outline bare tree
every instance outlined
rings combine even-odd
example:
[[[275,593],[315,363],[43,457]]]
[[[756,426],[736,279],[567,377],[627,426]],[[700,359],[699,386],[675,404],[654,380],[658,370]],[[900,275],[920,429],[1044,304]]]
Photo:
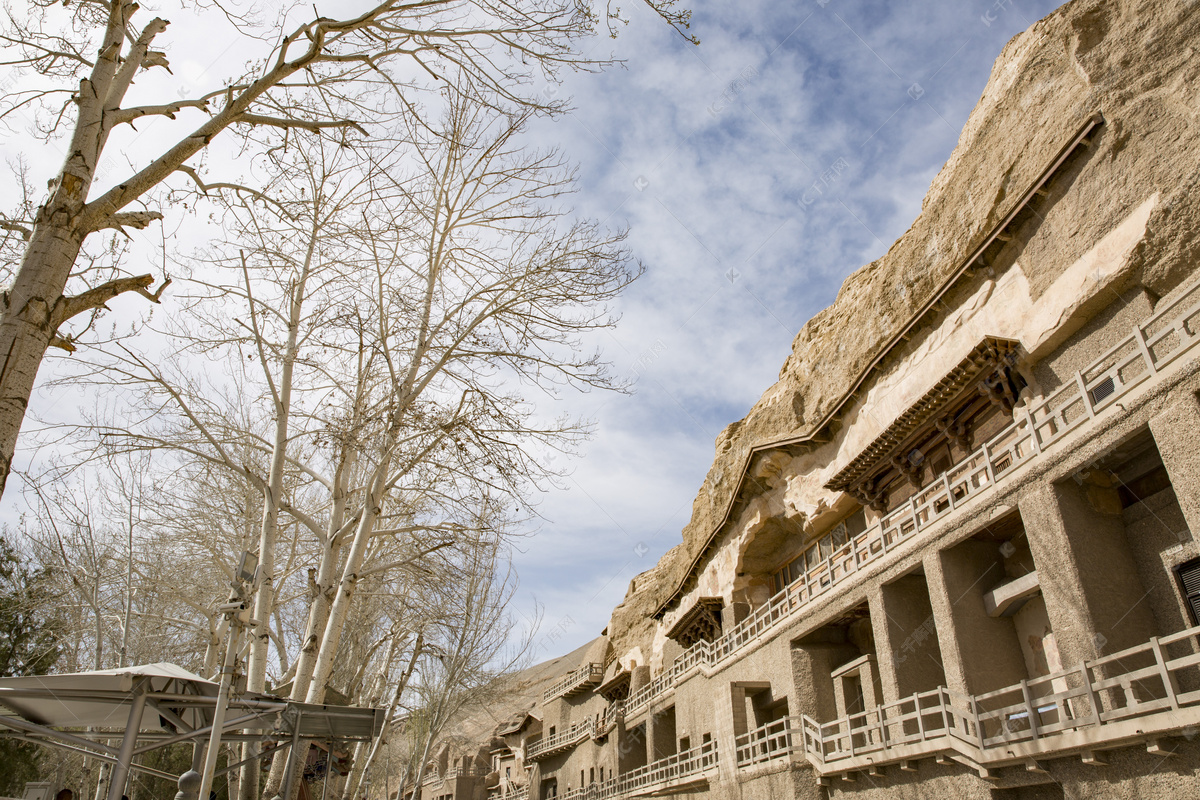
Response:
[[[125,272],[112,252],[81,268],[79,262],[86,240],[101,231],[143,229],[164,217],[154,190],[181,174],[203,192],[229,182],[202,177],[193,160],[233,128],[249,149],[262,151],[301,131],[344,139],[380,123],[390,127],[399,115],[419,125],[418,94],[432,85],[489,107],[555,112],[560,106],[533,91],[537,82],[556,79],[560,69],[603,66],[580,53],[579,42],[594,33],[599,16],[578,0],[540,2],[497,0],[384,0],[353,17],[297,19],[308,7],[298,4],[276,21],[263,24],[219,2],[200,7],[212,17],[229,19],[232,35],[242,35],[250,66],[243,74],[191,97],[163,96],[141,104],[126,102],[136,79],[149,70],[168,69],[167,53],[154,47],[169,22],[159,16],[137,24],[135,0],[84,0],[70,4],[49,0],[31,0],[23,16],[9,12],[1,40],[6,46],[6,64],[34,74],[0,101],[0,120],[28,110],[48,112],[47,135],[65,134],[67,155],[43,202],[0,220],[0,230],[21,235],[20,259],[0,308],[0,493],[7,481],[15,444],[41,362],[50,346],[73,351],[75,334],[65,329],[72,320],[92,317],[116,296],[133,291],[157,303],[166,283],[153,290],[154,276]],[[103,153],[140,119],[199,117],[199,125],[182,129],[173,141],[131,166],[129,175],[92,197]],[[687,14],[674,9],[674,0],[644,0],[672,25],[686,26]]]
[[[363,472],[361,499],[306,700],[320,702],[369,545],[390,526],[383,516],[391,512],[414,517],[410,499],[436,497],[435,513],[445,519],[427,525],[430,529],[463,526],[456,516],[472,498],[491,495],[520,501],[529,485],[549,476],[532,452],[549,448],[570,448],[588,429],[571,419],[538,420],[526,399],[512,388],[523,384],[551,391],[558,385],[618,389],[599,357],[580,347],[580,335],[614,324],[607,305],[637,274],[628,270],[620,235],[604,234],[593,222],[567,222],[557,205],[570,185],[571,174],[555,153],[526,153],[516,143],[524,117],[494,118],[475,104],[454,101],[438,136],[410,130],[422,160],[412,179],[394,183],[401,206],[379,201],[363,224],[362,248],[368,266],[354,308],[372,310],[369,323],[361,326],[369,373],[375,376],[369,420],[358,459]]]
[[[580,337],[614,323],[609,304],[634,277],[619,234],[567,218],[561,203],[571,188],[571,172],[556,153],[523,151],[518,138],[526,117],[501,115],[454,96],[440,126],[410,126],[400,142],[378,145],[368,157],[303,136],[266,158],[274,172],[262,197],[227,191],[224,223],[231,240],[214,247],[192,281],[174,333],[178,351],[149,358],[125,348],[98,362],[89,379],[117,384],[139,395],[132,416],[93,428],[111,453],[152,451],[165,474],[156,535],[224,569],[242,548],[258,551],[265,570],[254,617],[259,622],[247,670],[251,689],[262,690],[274,663],[275,684],[290,682],[290,697],[319,703],[333,684],[362,699],[387,696],[378,679],[338,673],[343,664],[372,664],[380,652],[393,654],[375,674],[392,675],[420,628],[412,620],[389,621],[390,638],[377,634],[385,614],[358,594],[390,587],[392,595],[412,594],[412,578],[444,552],[462,553],[489,546],[526,515],[526,493],[553,475],[533,454],[572,448],[588,427],[570,419],[543,420],[520,389],[554,392],[562,386],[620,389],[599,357],[582,346]],[[138,578],[179,596],[173,602],[213,654],[222,634],[213,612],[222,578],[215,574],[205,595],[146,563]],[[267,783],[268,797],[279,788],[281,758]],[[244,795],[252,793],[257,771],[242,781]],[[225,549],[217,559],[205,547]]]
[[[248,429],[226,406],[252,399],[240,388],[227,395],[206,395],[200,383],[131,354],[102,372],[142,381],[149,409],[173,404],[179,416],[164,428],[113,429],[110,434],[136,446],[179,448],[250,480],[323,544],[318,599],[337,583],[324,625],[313,625],[300,657],[294,691],[315,684],[306,694],[316,701],[336,655],[338,638],[369,548],[382,540],[416,534],[458,535],[468,529],[455,513],[473,513],[467,501],[490,491],[519,501],[528,485],[549,475],[530,451],[549,447],[568,448],[587,428],[570,420],[540,421],[513,385],[618,388],[597,356],[579,347],[578,336],[613,324],[606,305],[634,278],[619,241],[587,222],[566,223],[557,204],[570,186],[570,173],[554,153],[524,154],[516,142],[522,118],[489,119],[484,110],[455,104],[440,135],[411,131],[422,157],[415,173],[370,185],[371,203],[352,207],[356,225],[319,224],[302,236],[260,224],[245,227],[298,248],[295,259],[260,241],[236,267],[243,285],[211,285],[245,307],[242,316],[214,318],[190,345],[208,353],[233,346],[244,354],[232,364],[258,363],[265,381],[260,410]],[[273,370],[294,363],[299,345],[306,347],[303,413],[289,413]],[[314,306],[297,306],[313,252],[321,252],[319,281],[325,296]],[[287,464],[297,479],[287,498],[272,489],[263,461]],[[247,265],[260,253],[268,256],[259,281]],[[239,459],[232,447],[242,445],[260,452],[259,459]],[[207,337],[220,326],[239,330],[222,342]],[[315,635],[321,651],[309,667],[304,658]],[[312,203],[325,194],[317,186],[305,188]],[[253,429],[265,419],[272,419],[272,432]],[[284,338],[268,336],[270,325]]]
[[[529,641],[513,643],[510,637],[512,625],[506,608],[516,587],[515,576],[497,545],[474,548],[459,564],[455,578],[446,582],[434,606],[440,613],[436,623],[428,627],[432,635],[426,646],[433,656],[423,662],[406,688],[409,692],[407,715],[418,723],[408,725],[407,757],[397,796],[405,797],[406,785],[414,788],[413,798],[419,798],[431,751],[447,728],[465,707],[482,702],[497,690],[501,678],[525,663]],[[348,797],[356,797],[360,783],[350,783]],[[369,770],[372,763],[366,762],[362,768]]]

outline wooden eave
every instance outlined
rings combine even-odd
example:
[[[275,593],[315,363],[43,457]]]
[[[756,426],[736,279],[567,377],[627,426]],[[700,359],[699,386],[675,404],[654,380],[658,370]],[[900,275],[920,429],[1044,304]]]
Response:
[[[514,718],[502,724],[498,727],[493,735],[499,737],[511,735],[519,732],[524,728],[532,721],[537,719],[530,714],[526,713],[518,720]]]
[[[920,428],[927,425],[962,397],[963,393],[981,377],[1006,361],[1012,361],[1020,344],[1015,340],[985,337],[964,359],[885,429],[847,465],[825,484],[825,488],[835,491],[845,491],[883,463]]]
[[[718,597],[702,597],[686,612],[681,616],[667,633],[668,638],[677,640],[686,635],[693,626],[707,618],[715,617],[719,622],[721,610],[725,607],[723,599]]]
[[[803,435],[776,440],[751,447],[742,461],[737,485],[727,498],[722,518],[711,532],[705,544],[696,555],[671,595],[651,615],[659,620],[683,594],[699,566],[711,551],[721,532],[733,517],[747,484],[754,459],[771,450],[791,451],[832,441],[832,427],[841,419],[849,404],[855,400],[869,378],[895,349],[913,338],[922,321],[963,278],[972,276],[980,267],[987,267],[989,253],[994,257],[1012,237],[1013,233],[1027,217],[1027,207],[1038,197],[1046,194],[1045,187],[1078,149],[1092,145],[1089,136],[1105,122],[1102,113],[1096,111],[1084,122],[1079,130],[1061,149],[1049,165],[1015,203],[1010,211],[992,229],[900,330],[880,348],[876,357],[860,374],[852,386],[819,423]]]
[[[622,669],[617,671],[613,677],[599,685],[594,691],[610,702],[615,702],[623,699],[628,696],[631,679],[631,671]]]

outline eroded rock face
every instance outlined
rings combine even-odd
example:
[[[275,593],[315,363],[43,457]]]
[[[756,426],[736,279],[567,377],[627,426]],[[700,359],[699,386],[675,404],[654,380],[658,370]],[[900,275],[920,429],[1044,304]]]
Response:
[[[673,581],[677,581],[680,571],[678,565],[687,557],[683,554],[685,545],[681,544],[668,551],[655,566],[634,578],[624,600],[613,611],[608,629],[610,642],[618,657],[623,657],[632,650],[648,650],[656,632],[653,615],[663,596],[662,587]],[[645,657],[639,659],[639,664],[646,665]]]
[[[881,257],[847,278],[833,304],[812,318],[798,334],[776,384],[767,390],[745,418],[728,426],[716,440],[716,458],[697,496],[681,544],[665,554],[656,567],[638,578],[634,589],[613,613],[609,634],[616,653],[650,645],[656,629],[649,615],[671,596],[718,529],[753,447],[809,433],[838,405],[882,349],[910,321],[1001,220],[1091,115],[1100,111],[1106,122],[1092,142],[1093,154],[1051,188],[1048,210],[1036,224],[1062,235],[1032,239],[995,266],[1000,272],[1019,259],[1031,302],[1064,285],[1062,279],[1101,240],[1144,210],[1136,245],[1125,256],[1120,281],[1163,295],[1182,280],[1200,257],[1200,89],[1200,3],[1120,0],[1105,2],[1075,0],[1009,42],[994,65],[991,77],[949,160],[935,178],[912,227]],[[1055,205],[1052,201],[1070,185],[1074,202]],[[934,319],[921,335],[929,335],[941,320]],[[770,474],[779,465],[753,466]]]

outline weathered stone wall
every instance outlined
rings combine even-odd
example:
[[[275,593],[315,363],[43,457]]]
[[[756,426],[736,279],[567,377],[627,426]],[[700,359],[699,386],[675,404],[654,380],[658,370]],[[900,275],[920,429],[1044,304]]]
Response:
[[[648,616],[678,588],[688,568],[717,532],[749,454],[755,446],[808,433],[845,397],[863,372],[1003,218],[1091,114],[1101,112],[1106,120],[1090,154],[1055,182],[1044,218],[1027,223],[1043,233],[1036,237],[1018,235],[1020,246],[1007,248],[994,268],[1017,286],[1029,308],[1073,282],[1094,280],[1099,290],[1119,292],[1138,286],[1155,295],[1165,294],[1189,273],[1200,253],[1196,222],[1200,217],[1200,4],[1188,1],[1075,0],[1013,39],[1004,49],[952,155],[932,183],[917,221],[883,256],[847,278],[834,304],[811,319],[799,333],[779,378],[743,420],[731,424],[717,439],[715,460],[698,494],[681,545],[668,552],[653,570],[639,577],[636,588],[614,612],[609,632],[618,654],[637,646],[651,651],[655,627]],[[1119,273],[1114,280],[1088,272],[1089,252],[1106,240],[1118,252]],[[762,497],[742,516],[779,517],[779,507]],[[794,464],[789,473],[824,476],[823,464]],[[1047,349],[1072,332],[1067,326],[1051,325]],[[1073,202],[1057,204],[1053,200],[1069,191]],[[808,499],[820,493],[814,480]],[[1019,260],[1020,276],[1008,269]],[[930,328],[946,321],[933,317]]]

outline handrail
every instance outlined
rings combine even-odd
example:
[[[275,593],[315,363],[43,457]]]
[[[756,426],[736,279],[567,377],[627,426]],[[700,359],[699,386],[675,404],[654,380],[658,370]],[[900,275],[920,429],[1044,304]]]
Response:
[[[1076,378],[1033,405],[1017,411],[1009,425],[864,532],[860,533],[712,642],[698,641],[648,684],[631,693],[624,708],[630,717],[673,689],[681,675],[700,665],[711,668],[736,654],[863,569],[878,562],[922,530],[953,513],[963,503],[1011,476],[1018,466],[1038,459],[1050,448],[1171,365],[1200,341],[1200,278],[1195,279],[1174,299],[1163,303],[1145,322],[1134,326],[1131,333],[1077,374]]]
[[[503,798],[503,800],[528,800],[530,787],[528,785],[516,786],[509,782],[506,786],[505,790],[497,796]]]
[[[791,733],[790,718],[785,717],[767,723],[756,729],[735,738],[736,753],[735,754],[736,764],[739,768],[769,761],[788,755],[793,751]]]
[[[712,740],[683,752],[665,758],[602,782],[594,782],[559,795],[560,800],[602,800],[628,795],[647,794],[673,782],[701,775],[718,766],[718,750],[716,741]]]
[[[594,721],[591,717],[581,722],[574,723],[566,730],[559,732],[548,738],[544,737],[527,743],[526,758],[532,760],[542,757],[558,749],[575,745],[591,736],[594,729]]]
[[[625,718],[624,701],[618,701],[604,708],[599,717],[599,719],[592,734],[594,738],[599,738],[608,734],[611,730],[615,728],[618,722]]]
[[[1196,626],[1048,675],[1023,681],[995,691],[963,697],[942,686],[823,724],[805,715],[775,720],[736,738],[736,767],[742,768],[799,754],[824,774],[952,750],[962,753],[981,765],[1015,760],[1012,750],[1017,743],[1037,753],[1050,753],[1062,748],[1067,734],[1086,729],[1092,746],[1134,737],[1155,729],[1150,723],[1158,715],[1162,730],[1189,728],[1200,722],[1200,690],[1180,688],[1200,685],[1200,626]]]
[[[501,784],[497,788],[490,791],[488,795],[488,800],[528,800],[529,794],[529,785],[524,785],[518,786],[514,784],[508,779],[503,779]]]
[[[428,772],[423,778],[422,785],[428,785],[433,783],[442,782],[454,779],[458,777],[461,771],[459,767],[448,768],[445,773],[440,773],[435,769]]]
[[[572,690],[586,685],[596,683],[603,679],[604,670],[601,664],[590,662],[568,673],[543,693],[543,702],[547,702],[559,696],[565,695]]]

